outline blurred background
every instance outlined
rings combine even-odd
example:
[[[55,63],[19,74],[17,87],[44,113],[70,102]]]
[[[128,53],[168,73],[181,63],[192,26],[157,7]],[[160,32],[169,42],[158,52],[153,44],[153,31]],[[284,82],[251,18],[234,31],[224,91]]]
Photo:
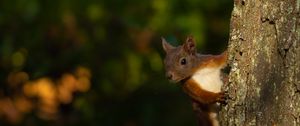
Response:
[[[228,38],[230,16],[233,5],[232,0],[128,0],[75,0],[0,0],[0,126],[16,125],[29,126],[100,126],[173,126],[196,125],[196,119],[192,110],[189,99],[182,91],[178,84],[169,83],[165,77],[162,61],[165,55],[161,46],[160,37],[164,37],[174,46],[182,43],[189,34],[196,37],[198,52],[216,54],[225,50]]]

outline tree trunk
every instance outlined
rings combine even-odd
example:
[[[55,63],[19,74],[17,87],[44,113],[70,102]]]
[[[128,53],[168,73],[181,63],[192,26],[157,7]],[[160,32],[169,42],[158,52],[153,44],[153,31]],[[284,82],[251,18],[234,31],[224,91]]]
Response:
[[[299,12],[300,0],[234,0],[234,7],[231,19],[231,27],[229,45],[229,63],[231,67],[228,84],[224,86],[224,90],[228,90],[230,98],[227,105],[223,107],[220,113],[220,118],[221,126],[233,126],[231,125],[244,126],[254,125],[261,126],[300,126],[300,44],[299,40],[300,32]]]

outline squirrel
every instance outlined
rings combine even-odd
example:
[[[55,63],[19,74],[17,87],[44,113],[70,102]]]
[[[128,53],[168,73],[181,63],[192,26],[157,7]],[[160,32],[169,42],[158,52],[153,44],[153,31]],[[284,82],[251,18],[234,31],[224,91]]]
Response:
[[[166,72],[166,77],[171,81],[177,83],[181,83],[184,91],[192,99],[193,109],[197,114],[198,120],[199,125],[204,126],[220,126],[217,117],[217,113],[220,103],[224,103],[226,99],[226,93],[221,91],[221,88],[224,83],[221,76],[221,71],[227,64],[227,51],[225,51],[219,55],[206,55],[197,53],[195,41],[193,37],[189,36],[186,40],[184,44],[177,47],[171,45],[162,37],[162,46],[165,52],[166,52],[166,56],[164,60],[164,64]]]

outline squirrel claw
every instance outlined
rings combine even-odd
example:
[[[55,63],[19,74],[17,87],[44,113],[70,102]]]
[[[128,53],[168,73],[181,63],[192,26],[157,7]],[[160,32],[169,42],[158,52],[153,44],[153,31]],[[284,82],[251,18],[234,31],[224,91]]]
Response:
[[[229,99],[229,95],[227,91],[223,91],[225,92],[220,92],[218,98],[217,97],[217,102],[221,103],[222,104],[227,104],[227,100]]]

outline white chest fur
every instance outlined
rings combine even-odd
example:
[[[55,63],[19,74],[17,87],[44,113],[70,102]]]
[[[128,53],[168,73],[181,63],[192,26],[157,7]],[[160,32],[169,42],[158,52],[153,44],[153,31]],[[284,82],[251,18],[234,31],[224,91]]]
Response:
[[[223,82],[221,81],[220,72],[221,72],[219,67],[215,67],[217,68],[206,68],[196,71],[196,72],[192,77],[193,81],[194,79],[198,85],[203,89],[207,91],[208,91],[212,92],[217,93],[221,91],[221,86],[222,88]]]

